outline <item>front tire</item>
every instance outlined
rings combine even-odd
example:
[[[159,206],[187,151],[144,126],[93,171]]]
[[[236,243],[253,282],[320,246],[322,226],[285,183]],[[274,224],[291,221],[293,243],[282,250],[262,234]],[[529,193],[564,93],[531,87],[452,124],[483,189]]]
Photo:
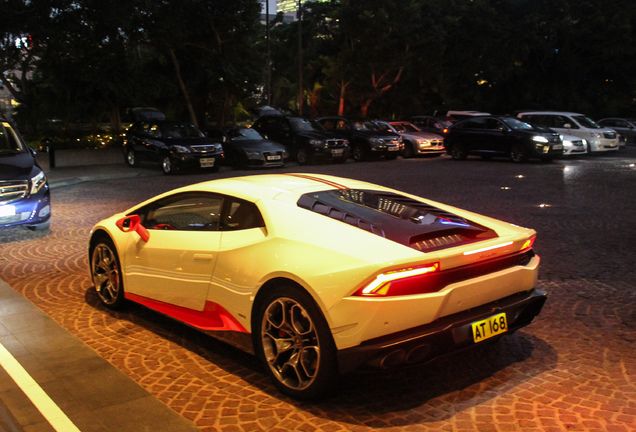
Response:
[[[451,150],[451,155],[452,159],[457,160],[464,160],[466,159],[468,154],[464,145],[460,143],[457,143],[452,145]]]
[[[367,152],[365,148],[361,144],[357,144],[355,145],[354,145],[352,150],[353,158],[356,162],[360,162],[366,160],[367,158]]]
[[[405,141],[404,144],[404,148],[402,152],[402,157],[407,159],[410,158],[414,157],[415,153],[413,144],[409,141]]]
[[[105,306],[111,309],[120,309],[125,300],[123,283],[120,263],[116,249],[112,241],[108,238],[102,237],[97,240],[90,253],[91,261],[90,266],[92,279],[101,303]]]
[[[308,165],[312,163],[312,156],[309,150],[305,147],[299,147],[296,154],[296,159],[299,165]]]
[[[297,399],[315,399],[325,395],[332,389],[338,376],[335,344],[327,323],[319,308],[310,295],[301,289],[292,285],[283,285],[272,290],[258,303],[254,320],[254,346],[257,354],[277,388],[283,393]]]
[[[169,156],[167,155],[162,158],[161,165],[162,170],[164,174],[169,175],[173,174],[176,170]]]
[[[523,146],[519,144],[516,144],[511,147],[510,154],[510,158],[513,162],[518,163],[522,163],[526,161],[528,157],[527,155],[527,151],[524,146]]]
[[[135,167],[139,166],[139,162],[136,154],[134,150],[129,148],[126,152],[126,163],[131,167]]]

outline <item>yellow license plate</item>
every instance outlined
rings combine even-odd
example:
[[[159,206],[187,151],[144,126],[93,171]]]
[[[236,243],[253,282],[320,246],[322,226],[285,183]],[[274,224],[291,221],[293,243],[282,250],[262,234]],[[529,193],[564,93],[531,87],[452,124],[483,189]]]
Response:
[[[471,324],[473,333],[473,339],[475,343],[477,343],[502,333],[506,332],[508,328],[506,316],[505,312]]]

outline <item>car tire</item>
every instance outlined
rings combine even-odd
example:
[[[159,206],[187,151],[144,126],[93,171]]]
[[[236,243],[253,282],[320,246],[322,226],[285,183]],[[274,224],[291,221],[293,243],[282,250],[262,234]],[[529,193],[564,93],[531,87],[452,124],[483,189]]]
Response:
[[[468,157],[466,149],[464,145],[460,143],[456,143],[452,145],[451,150],[451,155],[452,159],[457,160],[464,160]]]
[[[318,306],[310,295],[299,287],[287,283],[270,290],[255,306],[253,333],[255,351],[277,388],[283,393],[293,398],[306,400],[319,398],[328,394],[337,381],[338,375],[336,348],[328,325]]]
[[[510,158],[513,162],[518,163],[522,163],[526,161],[528,157],[527,152],[527,151],[523,145],[519,144],[515,144],[511,147],[510,152]]]
[[[366,160],[367,158],[367,152],[363,145],[359,144],[357,144],[353,146],[352,150],[353,158],[356,162],[360,162]]]
[[[296,159],[299,165],[308,165],[312,163],[312,157],[309,150],[305,147],[299,147],[296,153]]]
[[[121,308],[125,300],[123,282],[121,271],[120,261],[115,247],[111,239],[105,236],[99,237],[92,244],[90,252],[90,266],[92,279],[100,301],[106,307],[112,309],[117,309]]]
[[[162,170],[164,174],[169,175],[174,174],[176,171],[175,167],[170,158],[167,154],[166,156],[162,157],[161,166]]]
[[[134,150],[132,149],[127,149],[125,157],[126,161],[126,163],[131,167],[135,167],[139,166],[139,162],[136,154]]]
[[[405,141],[404,144],[404,150],[402,150],[402,157],[405,159],[409,159],[415,156],[415,150],[413,149],[413,145],[410,141]]]

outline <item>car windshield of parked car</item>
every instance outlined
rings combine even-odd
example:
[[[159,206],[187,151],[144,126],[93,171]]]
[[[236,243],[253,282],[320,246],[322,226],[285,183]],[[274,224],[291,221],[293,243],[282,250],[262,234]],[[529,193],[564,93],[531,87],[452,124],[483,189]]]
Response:
[[[402,133],[416,132],[420,132],[421,130],[414,125],[410,123],[391,123],[391,124],[396,131]]]
[[[525,122],[512,118],[501,118],[501,119],[506,125],[512,129],[519,130],[532,130],[536,129],[536,128],[529,124]]]
[[[201,138],[205,135],[200,131],[193,125],[188,123],[165,123],[162,128],[163,137],[167,139],[180,139]]]
[[[246,140],[260,140],[264,138],[255,130],[250,128],[242,128],[240,129],[234,129],[227,132],[229,136],[231,141]]]
[[[362,131],[368,131],[366,132],[373,131],[381,131],[382,129],[380,126],[373,122],[369,121],[355,121],[353,122],[352,123],[352,128],[353,130]]]
[[[582,126],[591,129],[598,129],[602,127],[598,125],[598,124],[588,117],[584,116],[574,116],[573,118]]]
[[[22,142],[10,124],[6,122],[2,122],[0,125],[0,153],[15,153],[26,152],[26,149]]]
[[[298,132],[324,131],[325,130],[323,126],[313,120],[301,118],[290,118],[290,123],[293,131]]]

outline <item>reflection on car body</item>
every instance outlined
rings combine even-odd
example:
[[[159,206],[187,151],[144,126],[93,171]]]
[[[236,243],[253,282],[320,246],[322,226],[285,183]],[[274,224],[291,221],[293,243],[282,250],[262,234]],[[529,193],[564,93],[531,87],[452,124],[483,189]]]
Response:
[[[506,335],[532,322],[546,300],[546,293],[536,288],[539,258],[532,249],[535,231],[370,183],[324,175],[304,174],[273,174],[213,180],[167,192],[95,224],[89,242],[90,273],[100,300],[106,307],[117,308],[130,299],[192,326],[257,355],[276,386],[284,393],[300,399],[319,397],[333,388],[341,374],[357,370],[378,370],[427,362],[445,354]]]

